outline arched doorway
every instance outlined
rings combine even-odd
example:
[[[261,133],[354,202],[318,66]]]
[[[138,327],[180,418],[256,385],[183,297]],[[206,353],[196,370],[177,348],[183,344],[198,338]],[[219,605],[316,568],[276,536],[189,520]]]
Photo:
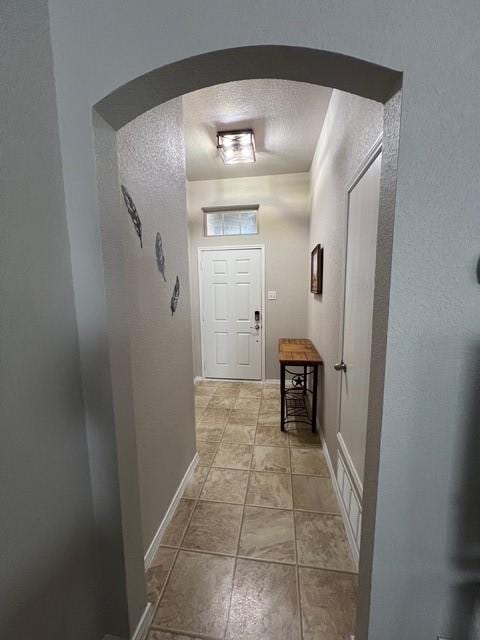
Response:
[[[135,118],[163,102],[200,88],[231,81],[258,78],[276,78],[308,82],[339,89],[381,102],[385,105],[383,160],[377,258],[369,413],[364,513],[361,556],[357,637],[365,637],[368,624],[369,597],[375,524],[375,511],[385,354],[395,189],[396,163],[398,149],[401,77],[400,73],[338,54],[303,48],[278,46],[256,46],[217,51],[180,61],[158,69],[135,79],[111,93],[95,105],[95,110],[113,130],[117,130]],[[138,552],[138,545],[128,546],[136,535],[135,528],[141,527],[138,518],[138,498],[130,486],[135,480],[135,461],[129,456],[119,456],[120,497],[123,519],[123,556],[128,559],[125,584],[130,613],[130,633],[134,630],[139,617],[134,612],[138,607],[138,597],[135,593],[135,583],[143,569],[143,559]],[[134,435],[124,423],[121,431],[117,428],[117,438],[125,443],[134,441]],[[100,185],[99,200],[102,209],[102,194]],[[124,388],[128,391],[128,380],[123,380]]]

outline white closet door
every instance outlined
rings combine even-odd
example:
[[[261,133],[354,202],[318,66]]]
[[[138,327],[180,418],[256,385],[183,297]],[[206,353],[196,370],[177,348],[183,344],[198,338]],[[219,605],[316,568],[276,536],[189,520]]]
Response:
[[[373,305],[378,217],[381,158],[381,152],[369,166],[349,193],[348,209],[343,346],[342,362],[345,368],[341,373],[342,377],[341,396],[340,425],[339,432],[345,452],[361,485],[363,485],[367,422],[373,312]]]

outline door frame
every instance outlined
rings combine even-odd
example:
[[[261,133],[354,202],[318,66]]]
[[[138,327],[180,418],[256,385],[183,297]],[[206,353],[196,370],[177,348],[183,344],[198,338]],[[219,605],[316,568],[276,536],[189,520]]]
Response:
[[[266,322],[265,313],[265,300],[266,294],[265,275],[266,271],[265,252],[265,244],[242,244],[240,245],[224,245],[204,246],[198,247],[197,252],[198,293],[199,297],[200,348],[201,358],[202,378],[205,378],[204,353],[204,338],[203,333],[204,329],[203,316],[202,266],[202,256],[204,252],[236,250],[260,250],[261,254],[261,281],[261,337],[262,341],[261,358],[261,380],[265,381],[266,346],[265,339],[265,326]]]
[[[342,288],[343,294],[341,300],[340,323],[341,330],[339,334],[339,361],[343,361],[345,318],[346,284],[347,268],[348,230],[350,195],[353,190],[383,150],[383,131],[377,138],[371,148],[362,160],[346,188],[345,215],[345,222],[342,267]],[[341,423],[341,409],[342,391],[344,383],[343,373],[341,373],[340,384],[338,389],[337,408],[337,441],[338,449],[343,457],[347,467],[347,471],[351,474],[353,482],[361,500],[363,509],[363,484],[356,471],[340,431]],[[377,223],[377,242],[378,240],[378,230],[380,226],[380,218]],[[375,264],[375,274],[376,272],[377,264]],[[371,383],[369,379],[369,389]]]

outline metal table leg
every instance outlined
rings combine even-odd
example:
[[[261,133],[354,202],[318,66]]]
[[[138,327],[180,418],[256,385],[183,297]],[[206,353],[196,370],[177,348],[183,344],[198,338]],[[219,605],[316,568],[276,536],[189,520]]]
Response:
[[[285,365],[281,363],[281,376],[280,380],[281,402],[281,431],[285,431]]]
[[[313,385],[312,408],[312,432],[315,433],[316,431],[316,427],[317,405],[317,399],[318,377],[318,365],[313,365]]]

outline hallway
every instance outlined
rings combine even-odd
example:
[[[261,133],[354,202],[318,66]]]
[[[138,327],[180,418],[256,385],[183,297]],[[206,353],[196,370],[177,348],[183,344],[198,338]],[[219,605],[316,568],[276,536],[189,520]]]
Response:
[[[305,426],[283,435],[279,429],[279,386],[274,384],[202,381],[195,385],[195,394],[198,464],[147,574],[148,596],[156,608],[148,640],[182,640],[192,638],[243,640],[343,640],[353,632],[357,581],[336,499],[318,435],[312,435]]]

